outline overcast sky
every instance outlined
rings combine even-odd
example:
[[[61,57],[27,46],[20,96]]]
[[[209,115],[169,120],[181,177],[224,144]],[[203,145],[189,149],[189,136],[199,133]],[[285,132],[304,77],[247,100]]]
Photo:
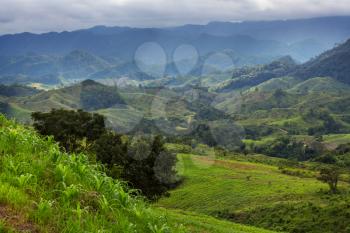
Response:
[[[12,33],[28,31],[29,32],[39,32],[72,30],[90,27],[96,25],[119,26],[154,27],[172,26],[186,24],[202,24],[212,21],[268,20],[277,19],[306,18],[320,16],[343,15],[350,15],[350,0],[0,0],[0,34]]]

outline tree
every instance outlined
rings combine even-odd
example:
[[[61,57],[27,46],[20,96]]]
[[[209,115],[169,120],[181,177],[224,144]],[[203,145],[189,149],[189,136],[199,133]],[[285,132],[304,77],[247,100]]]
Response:
[[[335,152],[340,155],[342,155],[346,154],[350,152],[350,143],[346,143],[348,144],[341,144],[336,148]]]
[[[52,135],[57,142],[67,151],[73,152],[79,150],[79,141],[86,139],[90,144],[97,139],[106,132],[105,124],[103,116],[95,113],[90,113],[79,110],[76,111],[72,110],[56,109],[52,109],[49,113],[36,112],[32,113],[32,118],[34,121],[33,127],[41,134],[44,135]]]
[[[152,142],[146,138],[142,139],[151,144],[150,150],[145,150],[144,154],[145,153],[149,153],[140,158],[139,156],[131,155],[132,157],[130,163],[126,165],[122,176],[126,180],[130,182],[133,187],[141,190],[144,195],[151,199],[155,199],[164,193],[170,188],[174,186],[177,182],[175,167],[177,159],[175,154],[170,153],[165,149],[163,140],[161,136],[155,136]],[[129,147],[128,150],[137,151]],[[145,143],[140,143],[137,145],[141,145]]]
[[[330,192],[333,193],[333,194],[338,192],[338,190],[337,186],[340,174],[340,172],[338,168],[336,167],[325,167],[320,170],[320,173],[317,179],[323,182],[328,184],[330,188]]]
[[[168,152],[165,148],[162,138],[163,137],[157,136],[153,138],[141,136],[134,136],[134,138],[128,142],[123,142],[121,136],[111,132],[107,132],[95,141],[93,148],[97,159],[108,167],[110,172],[113,176],[117,172],[120,177],[129,183],[133,188],[141,190],[142,193],[150,199],[155,199],[177,183],[177,178],[175,169],[176,161],[176,155]],[[121,168],[121,171],[110,171],[115,168]]]
[[[96,159],[112,168],[113,165],[116,165],[124,167],[129,161],[128,162],[128,157],[126,156],[127,152],[127,148],[126,144],[122,142],[122,140],[121,135],[116,134],[112,132],[108,132],[102,135],[94,142],[93,149],[96,155]]]
[[[286,93],[281,89],[276,89],[273,94],[273,96],[275,99],[277,103],[277,106],[280,107],[281,107],[282,103],[282,99],[286,96]]]

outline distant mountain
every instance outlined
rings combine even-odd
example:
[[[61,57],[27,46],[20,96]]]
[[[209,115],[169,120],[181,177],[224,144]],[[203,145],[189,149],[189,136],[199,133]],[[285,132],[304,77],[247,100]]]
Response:
[[[79,50],[75,50],[64,56],[49,55],[27,54],[23,55],[2,57],[0,64],[0,82],[5,84],[18,83],[26,83],[35,82],[47,84],[56,84],[60,82],[60,77],[67,79],[84,79],[89,75],[111,66],[108,62],[99,57],[93,55],[85,51]]]
[[[87,76],[98,71],[105,69],[111,66],[108,62],[99,57],[93,55],[87,52],[80,50],[75,50],[70,53],[59,59],[58,62],[59,72],[66,78],[73,78]]]
[[[316,77],[324,77],[328,76],[337,79],[337,80],[345,83],[350,84],[350,39],[348,41],[340,45],[333,49],[326,52],[304,64],[300,66],[294,74],[296,76],[305,79]]]
[[[37,34],[27,33],[0,36],[0,54],[6,56],[21,55],[32,52],[39,54],[64,55],[75,50],[83,50],[98,56],[118,58],[125,62],[131,61],[138,47],[146,42],[156,42],[164,48],[169,59],[177,47],[183,44],[189,44],[195,47],[201,56],[211,52],[229,49],[247,55],[271,55],[278,56],[291,54],[296,59],[304,61],[320,53],[338,43],[350,37],[350,17],[326,17],[321,18],[293,20],[238,22],[234,23],[226,22],[213,22],[206,25],[190,25],[168,28],[145,28],[111,27],[98,26],[88,29],[69,32]]]
[[[10,97],[17,96],[28,96],[33,95],[39,92],[39,91],[33,88],[25,86],[18,85],[14,85],[8,86],[0,84],[0,96]]]
[[[166,64],[164,72],[157,75],[153,75],[145,70],[141,70],[135,61],[125,62],[103,58],[82,50],[75,50],[63,56],[57,55],[40,55],[33,53],[15,56],[0,57],[0,83],[7,84],[21,83],[22,84],[32,83],[55,84],[59,84],[65,80],[78,80],[91,79],[95,80],[104,79],[117,79],[126,77],[131,80],[144,81],[163,77],[164,76],[176,76],[181,74],[179,68],[184,67],[188,65],[186,60],[177,63],[173,62]],[[237,67],[241,67],[247,65],[252,65],[263,64],[276,58],[272,56],[249,56],[234,52],[231,50],[225,50],[218,53],[213,52],[200,57],[193,67],[189,66],[188,74],[199,76],[203,74],[204,65],[207,67],[212,66],[215,71],[222,71],[228,68]],[[222,59],[218,59],[221,55]],[[149,70],[152,71],[153,67]]]
[[[123,62],[123,63],[107,67],[96,72],[90,74],[88,77],[95,80],[109,78],[114,78],[127,77],[133,80],[140,80],[140,81],[152,79],[156,78],[154,77],[153,77],[146,73],[141,71],[137,65],[133,62]]]
[[[89,30],[57,33],[35,34],[28,33],[0,36],[0,54],[5,55],[21,55],[34,52],[40,54],[63,55],[75,50],[84,50],[88,52],[99,56],[116,57],[125,61],[130,61],[134,59],[135,52],[139,46],[146,42],[155,42],[162,46],[166,54],[170,57],[175,49],[182,44],[191,44],[197,49],[200,55],[205,54],[209,52],[226,49],[232,49],[249,54],[255,53],[264,54],[267,52],[281,54],[281,48],[284,48],[283,44],[277,41],[267,40],[257,40],[250,36],[233,35],[227,36],[218,36],[202,33],[189,36],[182,33],[178,34],[165,29],[130,29],[122,32],[107,34],[96,34],[94,30],[90,31]]]
[[[335,90],[342,90],[340,82],[350,84],[350,39],[344,43],[339,45],[331,50],[327,51],[305,63],[301,64],[296,64],[290,56],[287,56],[265,65],[252,67],[247,67],[234,70],[232,79],[225,81],[217,86],[216,90],[220,92],[226,92],[247,87],[253,87],[269,80],[284,77],[294,77],[290,80],[293,85],[296,78],[301,81],[316,78],[320,77],[317,81],[317,87],[312,87],[314,82],[308,82],[304,83],[309,89],[322,89],[326,91]],[[282,89],[289,86],[285,79],[264,84],[268,90],[272,88],[270,86],[281,85]],[[296,90],[303,90],[302,86],[294,88]],[[327,84],[330,84],[330,90],[326,90]],[[334,82],[330,79],[334,79],[338,81],[334,86]]]
[[[195,34],[205,33],[218,36],[223,36],[236,35],[238,34],[251,36],[258,39],[262,39],[282,41],[289,44],[298,42],[313,38],[314,39],[320,41],[329,45],[333,45],[337,41],[342,41],[349,37],[350,28],[348,26],[350,22],[350,16],[337,16],[333,17],[324,17],[305,19],[282,20],[268,21],[254,21],[232,22],[212,22],[206,25],[187,25],[170,29],[178,33],[184,33],[192,35]]]

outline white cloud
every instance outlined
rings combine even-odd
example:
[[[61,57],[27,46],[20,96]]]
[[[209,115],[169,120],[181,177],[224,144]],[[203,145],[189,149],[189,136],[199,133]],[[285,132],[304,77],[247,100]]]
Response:
[[[71,30],[98,25],[123,25],[143,27],[149,27],[170,26],[191,23],[206,23],[210,21],[263,20],[279,19],[300,18],[331,15],[341,15],[350,14],[350,7],[349,0],[98,0],[0,0],[0,34],[26,31],[37,32]]]

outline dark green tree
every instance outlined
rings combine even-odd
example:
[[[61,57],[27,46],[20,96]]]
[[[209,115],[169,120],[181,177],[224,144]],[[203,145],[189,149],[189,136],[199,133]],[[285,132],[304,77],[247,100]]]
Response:
[[[163,140],[162,140],[161,136],[157,136],[151,141],[144,139],[151,143],[149,154],[145,154],[141,160],[139,156],[134,157],[128,165],[124,168],[123,176],[126,180],[130,182],[133,187],[141,190],[144,195],[151,199],[155,199],[166,192],[170,188],[176,184],[177,180],[175,168],[176,160],[176,155],[170,153],[166,151]],[[145,153],[148,153],[146,150]]]
[[[106,132],[105,124],[103,116],[95,113],[90,113],[79,110],[76,111],[72,110],[56,109],[52,109],[51,111],[46,113],[40,112],[35,112],[31,115],[34,122],[33,125],[38,132],[43,135],[52,135],[57,142],[67,151],[76,151],[79,149],[81,140],[86,139],[90,144],[97,139]]]
[[[93,146],[93,150],[96,154],[96,159],[110,167],[114,165],[123,166],[123,167],[127,164],[128,164],[130,159],[126,156],[127,152],[127,148],[126,144],[122,142],[122,140],[121,135],[116,134],[112,132],[108,132],[102,135],[95,141]]]
[[[177,178],[175,169],[176,161],[176,156],[165,149],[162,137],[158,136],[154,137],[154,139],[147,137],[139,137],[135,136],[134,139],[124,143],[120,135],[110,132],[103,135],[95,141],[93,148],[97,159],[107,166],[111,175],[115,176],[116,172],[122,178],[130,184],[133,188],[141,190],[142,193],[150,199],[155,199],[164,193],[170,188],[174,186],[177,182]],[[112,170],[117,168],[121,168],[121,172],[117,171]]]

